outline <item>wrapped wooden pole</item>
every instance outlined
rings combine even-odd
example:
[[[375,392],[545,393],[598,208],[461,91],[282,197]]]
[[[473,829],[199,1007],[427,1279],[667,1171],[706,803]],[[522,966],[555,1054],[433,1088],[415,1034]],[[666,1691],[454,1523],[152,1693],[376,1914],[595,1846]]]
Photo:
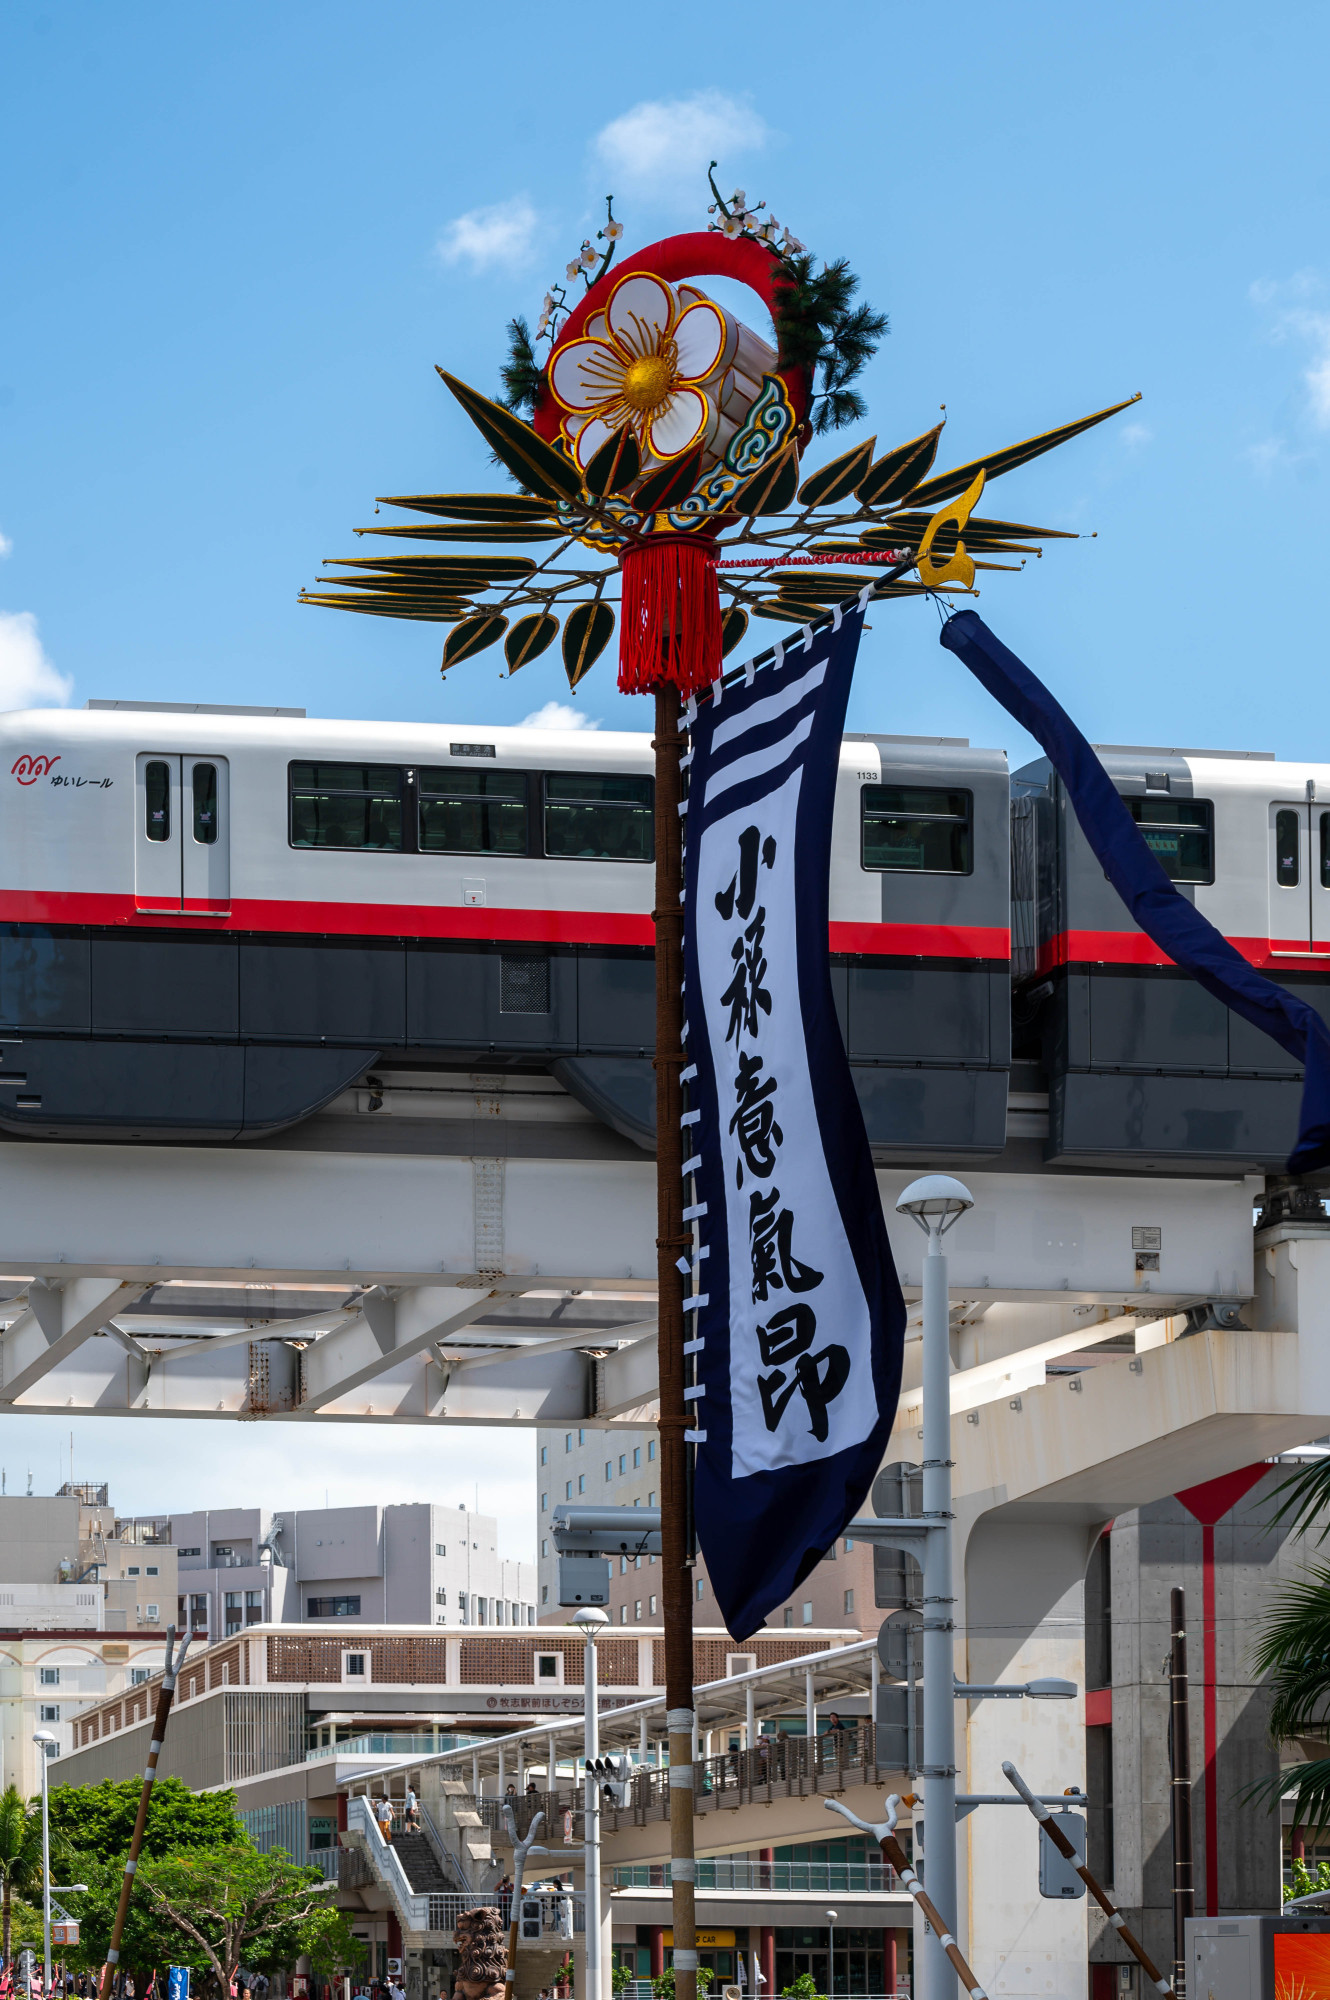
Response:
[[[682,772],[679,692],[671,683],[657,683],[655,694],[655,824],[656,850],[655,919],[659,1434],[661,1459],[662,1602],[664,1619],[669,1776],[673,1946],[676,2000],[696,2000],[697,1969],[694,1836],[692,1584],[683,1339],[683,1276],[677,1265],[691,1248],[692,1238],[684,1223],[681,1136],[683,1041]]]
[[[186,1633],[176,1654],[175,1649],[176,1627],[168,1626],[165,1666],[137,1811],[100,1986],[100,2000],[106,2000],[119,1961],[122,1938],[139,1859],[160,1754],[180,1672],[190,1643],[191,1634]]]
[[[1050,1808],[1037,1798],[1010,1761],[1001,1766],[1005,1775],[1039,1822],[1043,1831],[1058,1851],[1072,1866],[1098,1904],[1123,1943],[1141,1966],[1159,1994],[1167,2000],[1175,2000],[1173,1988],[1150,1958],[1104,1890],[1084,1864],[1079,1861],[1074,1847],[1057,1823]]]
[[[1185,1596],[1181,1587],[1171,1589],[1170,1700],[1170,1729],[1169,1733],[1174,1935],[1173,1980],[1174,1992],[1183,2000],[1186,1974],[1185,1922],[1194,1915],[1194,1879],[1189,1727],[1189,1688],[1185,1620]]]
[[[887,1818],[881,1823],[865,1822],[839,1800],[828,1799],[825,1804],[878,1841],[884,1859],[894,1869],[936,1936],[942,1949],[972,2000],[989,2000],[986,1992],[980,1985],[938,1909],[924,1889],[895,1831],[900,1795],[890,1795],[887,1800]],[[914,1802],[907,1794],[905,1802]]]

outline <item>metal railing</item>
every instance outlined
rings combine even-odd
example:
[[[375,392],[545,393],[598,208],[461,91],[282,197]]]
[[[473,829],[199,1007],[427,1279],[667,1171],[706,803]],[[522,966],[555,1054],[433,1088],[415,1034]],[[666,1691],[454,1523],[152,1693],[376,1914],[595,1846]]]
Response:
[[[385,1842],[368,1800],[356,1795],[347,1801],[347,1831],[363,1840],[363,1849],[344,1848],[338,1878],[349,1889],[376,1879],[390,1890],[403,1931],[416,1935],[452,1936],[457,1917],[464,1910],[482,1906],[498,1907],[507,1924],[512,1902],[511,1891],[413,1891],[394,1845]],[[524,1914],[539,1906],[541,1939],[525,1938],[530,1943],[571,1937],[584,1929],[584,1899],[582,1891],[532,1891],[521,1898]],[[519,1943],[525,1935],[525,1925],[519,1926]]]
[[[700,1890],[762,1890],[809,1894],[903,1894],[896,1871],[883,1864],[827,1861],[752,1861],[740,1858],[718,1857],[696,1861],[696,1887]],[[613,1869],[613,1884],[617,1888],[672,1886],[670,1863],[620,1865]]]
[[[316,1745],[307,1751],[307,1761],[314,1761],[342,1756],[401,1757],[405,1758],[428,1757],[451,1749],[467,1747],[471,1742],[481,1742],[482,1738],[451,1732],[416,1732],[384,1730],[366,1732],[332,1744]]]
[[[694,1810],[698,1815],[715,1810],[737,1810],[750,1803],[769,1803],[776,1798],[840,1792],[851,1786],[877,1784],[881,1770],[895,1771],[896,1764],[878,1764],[878,1733],[871,1721],[812,1737],[787,1735],[764,1737],[750,1750],[733,1749],[699,1761],[695,1766]],[[630,1782],[624,1804],[602,1794],[602,1826],[605,1833],[669,1817],[669,1769],[638,1767]]]

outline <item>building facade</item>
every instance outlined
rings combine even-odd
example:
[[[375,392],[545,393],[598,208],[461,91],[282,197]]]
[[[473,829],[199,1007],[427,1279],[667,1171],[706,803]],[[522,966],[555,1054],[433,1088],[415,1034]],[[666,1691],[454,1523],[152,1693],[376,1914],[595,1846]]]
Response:
[[[658,1506],[660,1484],[657,1434],[654,1428],[636,1433],[581,1427],[537,1431],[538,1614],[541,1621],[564,1622],[567,1613],[558,1606],[557,1558],[551,1531],[552,1514],[562,1505]],[[767,1629],[857,1629],[874,1611],[874,1563],[872,1547],[843,1537],[789,1599],[768,1614]],[[621,1557],[612,1562],[609,1610],[612,1624],[627,1626],[653,1622],[662,1615],[657,1557]],[[695,1623],[720,1622],[704,1559],[699,1552],[693,1580]]]
[[[47,1731],[57,1739],[50,1755],[63,1760],[73,1748],[78,1717],[90,1707],[133,1691],[163,1669],[165,1644],[161,1633],[98,1629],[95,1618],[83,1629],[0,1629],[0,1786],[15,1785],[25,1799],[35,1794],[40,1782],[39,1750],[33,1739],[38,1730]],[[64,1762],[60,1766],[60,1782],[64,1782]]]

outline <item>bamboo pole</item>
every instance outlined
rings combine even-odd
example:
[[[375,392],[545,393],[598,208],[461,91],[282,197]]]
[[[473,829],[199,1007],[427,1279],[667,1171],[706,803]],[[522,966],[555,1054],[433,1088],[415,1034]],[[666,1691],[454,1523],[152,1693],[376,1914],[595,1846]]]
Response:
[[[156,1772],[180,1670],[183,1666],[192,1635],[186,1631],[177,1656],[175,1649],[176,1627],[172,1625],[167,1628],[167,1647],[163,1680],[159,1691],[153,1729],[140,1797],[114,1919],[110,1944],[102,1971],[99,2000],[107,2000],[115,1969],[118,1965],[122,1938],[139,1859]]]
[[[902,1845],[895,1834],[898,1807],[902,1802],[901,1796],[892,1794],[886,1800],[887,1818],[881,1823],[865,1822],[839,1799],[827,1799],[825,1804],[878,1841],[885,1860],[893,1867],[935,1934],[942,1949],[972,2000],[988,2000],[987,1992],[980,1985],[938,1909],[926,1893]],[[908,1794],[904,1802],[915,1803]]]
[[[1124,1944],[1142,1967],[1160,1995],[1167,2000],[1175,2000],[1174,1989],[1154,1964],[1106,1893],[1085,1865],[1078,1861],[1074,1847],[1058,1825],[1050,1808],[1037,1798],[1011,1763],[1005,1761],[1001,1769],[1039,1822],[1044,1832],[1061,1855],[1070,1862]]]
[[[692,1582],[683,1338],[683,1277],[677,1265],[693,1243],[683,1221],[681,1126],[683,1048],[682,772],[679,694],[672,684],[658,683],[655,692],[655,909],[657,1198],[659,1426],[661,1463],[662,1597],[665,1655],[669,1774],[673,1947],[676,2000],[696,2000],[696,1938],[694,1825]]]

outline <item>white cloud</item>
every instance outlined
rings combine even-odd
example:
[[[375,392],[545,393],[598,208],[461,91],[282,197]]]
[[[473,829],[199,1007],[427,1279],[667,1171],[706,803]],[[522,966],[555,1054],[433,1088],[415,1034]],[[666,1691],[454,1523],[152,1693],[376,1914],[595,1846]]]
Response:
[[[38,635],[36,616],[30,612],[0,612],[0,710],[67,704],[73,692],[73,678],[61,675],[46,655]]]
[[[496,267],[514,268],[525,263],[530,257],[539,221],[538,213],[524,194],[504,202],[475,209],[455,218],[443,228],[436,245],[436,253],[445,264],[467,263],[474,272]]]
[[[1324,295],[1325,286],[1318,272],[1306,268],[1285,280],[1259,279],[1250,286],[1248,296],[1254,305],[1271,313],[1266,336],[1272,344],[1295,343],[1305,348],[1307,356],[1302,375],[1310,418],[1317,429],[1330,429],[1330,313],[1306,302]],[[1272,457],[1266,449],[1265,464],[1268,470]]]
[[[597,135],[592,146],[598,160],[618,184],[633,184],[645,192],[660,191],[671,194],[685,187],[693,188],[705,207],[707,167],[712,158],[720,162],[720,173],[727,174],[735,157],[763,148],[770,136],[769,128],[748,102],[715,89],[703,89],[684,99],[644,101],[608,124]]]
[[[1152,441],[1154,436],[1152,428],[1144,423],[1136,422],[1124,425],[1118,434],[1120,441],[1127,450],[1133,453],[1142,449]]]
[[[13,544],[12,539],[0,532],[0,559],[7,557],[12,553]]]
[[[591,719],[582,712],[569,705],[550,700],[540,708],[523,718],[522,727],[547,730],[593,730],[600,727],[600,719]]]

